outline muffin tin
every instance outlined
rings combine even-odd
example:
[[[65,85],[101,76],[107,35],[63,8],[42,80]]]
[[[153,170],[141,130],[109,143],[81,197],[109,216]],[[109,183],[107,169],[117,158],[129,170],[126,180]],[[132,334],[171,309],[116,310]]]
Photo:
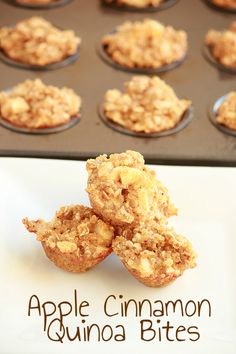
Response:
[[[235,90],[235,74],[220,70],[214,66],[209,64],[202,54],[202,48],[207,31],[212,28],[217,29],[226,28],[234,19],[234,15],[229,13],[223,15],[206,5],[204,1],[179,0],[175,5],[157,13],[127,12],[116,11],[106,6],[102,6],[100,0],[92,1],[73,1],[68,5],[46,12],[42,10],[30,11],[16,8],[0,1],[0,12],[5,14],[1,26],[13,23],[31,16],[42,16],[51,22],[59,24],[63,28],[71,29],[80,34],[82,41],[82,48],[79,60],[58,70],[44,71],[23,70],[0,63],[0,91],[13,86],[27,79],[41,78],[46,84],[50,84],[60,87],[64,85],[71,88],[80,93],[83,104],[83,117],[80,122],[73,127],[57,134],[38,135],[20,134],[0,126],[0,156],[27,156],[75,159],[86,159],[102,153],[110,153],[122,151],[129,149],[140,151],[150,163],[197,165],[213,165],[236,166],[236,138],[217,129],[211,124],[208,115],[209,102],[214,102],[216,98],[231,91]],[[104,123],[99,116],[97,108],[103,93],[110,89],[122,86],[123,82],[130,80],[133,74],[116,69],[105,62],[100,58],[96,50],[96,43],[101,39],[103,35],[127,20],[141,20],[148,17],[169,24],[176,28],[181,28],[188,33],[189,49],[186,60],[173,70],[158,74],[178,93],[179,97],[188,97],[193,103],[194,111],[191,123],[176,134],[154,138],[132,136],[118,132]]]

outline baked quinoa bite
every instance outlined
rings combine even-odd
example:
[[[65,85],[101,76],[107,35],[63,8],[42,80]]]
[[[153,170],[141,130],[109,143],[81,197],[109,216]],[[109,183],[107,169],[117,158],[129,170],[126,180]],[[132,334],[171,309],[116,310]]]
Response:
[[[108,90],[105,95],[103,104],[103,108],[106,119],[107,119],[133,132],[144,133],[148,134],[166,131],[177,126],[183,118],[184,114],[191,107],[191,100],[179,99],[174,91],[167,83],[156,76],[150,77],[140,75],[142,76],[133,76],[130,81],[124,83],[124,89],[121,91],[116,89]]]
[[[81,39],[75,35],[74,31],[70,30],[62,30],[54,26],[53,24],[41,17],[34,16],[27,19],[20,21],[13,27],[0,27],[0,50],[8,57],[14,61],[30,65],[34,65],[42,67],[62,61],[76,53],[81,43]]]
[[[184,237],[178,234],[171,228],[165,225],[160,225],[154,222],[147,225],[140,225],[134,228],[128,228],[121,230],[120,235],[115,238],[113,242],[113,250],[121,260],[124,265],[131,274],[138,280],[144,284],[151,287],[157,287],[166,286],[182,275],[185,270],[196,266],[196,254],[193,249],[191,243]]]
[[[227,97],[224,101],[220,106],[217,112],[216,119],[217,123],[221,124],[230,129],[236,131],[236,91],[233,91],[229,93]]]
[[[186,32],[181,30],[176,30],[171,26],[166,26],[156,20],[148,19],[143,19],[145,20],[132,22],[127,21],[117,27],[115,31],[102,37],[102,44],[108,56],[116,63],[124,67],[129,68],[156,69],[161,68],[173,63],[184,60],[187,53],[188,45]]]
[[[156,219],[160,222],[166,222],[166,218],[177,213],[176,208],[171,204],[167,190],[156,178],[156,173],[145,166],[143,157],[140,153],[133,151],[127,151],[123,153],[113,154],[109,157],[102,155],[94,159],[87,160],[88,181],[87,190],[91,204],[96,213],[105,221],[110,223],[115,226],[122,225],[136,224],[146,220]]]
[[[95,266],[108,256],[112,250],[111,246],[114,235],[113,227],[107,224],[96,215],[91,208],[85,207],[80,205],[64,206],[57,212],[55,217],[52,221],[48,222],[40,219],[35,221],[29,221],[27,218],[23,219],[23,223],[29,232],[35,233],[37,240],[41,242],[47,257],[58,267],[71,272],[84,272]]]
[[[236,69],[236,21],[233,21],[227,30],[221,31],[211,30],[207,33],[205,41],[215,59],[221,64],[226,67]]]
[[[71,89],[66,87],[60,88],[50,85],[45,85],[39,78],[34,80],[27,80],[13,87],[9,92],[5,91],[0,91],[0,112],[1,118],[16,127],[25,128],[32,130],[51,128],[57,127],[69,123],[74,118],[78,118],[81,107],[82,99]]]

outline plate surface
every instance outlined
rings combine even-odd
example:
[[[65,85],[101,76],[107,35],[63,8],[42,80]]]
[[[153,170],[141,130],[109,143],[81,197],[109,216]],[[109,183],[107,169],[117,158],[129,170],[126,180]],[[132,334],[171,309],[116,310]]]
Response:
[[[170,221],[177,231],[184,234],[190,239],[198,253],[198,267],[188,271],[170,286],[159,289],[148,288],[139,283],[128,274],[115,256],[111,256],[93,270],[80,275],[67,273],[57,268],[46,258],[39,243],[23,227],[21,219],[26,216],[30,218],[51,218],[58,207],[69,204],[89,204],[85,189],[87,177],[84,162],[5,158],[0,158],[0,183],[1,187],[0,210],[0,233],[1,237],[0,258],[0,279],[1,283],[0,310],[0,354],[34,353],[38,354],[61,353],[92,353],[111,354],[130,353],[134,350],[136,354],[152,353],[199,354],[223,354],[235,354],[236,340],[236,310],[235,306],[236,288],[235,268],[236,264],[235,254],[236,240],[235,236],[236,222],[235,216],[236,204],[236,168],[220,168],[152,166],[157,172],[159,178],[168,188],[173,201],[179,207],[179,217]],[[132,311],[126,319],[120,316],[106,317],[103,311],[103,304],[106,298],[112,294],[118,297],[116,301],[110,302],[109,311],[119,312],[119,295],[123,295],[123,299],[173,301],[180,299],[185,303],[190,300],[199,301],[209,299],[213,315],[209,318],[208,311],[203,310],[200,317],[182,317],[178,311],[167,317],[160,317],[163,326],[168,319],[175,328],[180,325],[197,326],[201,336],[198,341],[170,342],[166,340],[145,342],[140,339],[140,319],[151,319],[147,313],[141,318],[136,318]],[[76,288],[79,302],[87,300],[91,306],[83,311],[89,313],[89,317],[85,317],[86,324],[96,323],[100,326],[108,324],[114,328],[117,324],[123,324],[126,330],[126,340],[122,342],[90,340],[90,342],[65,340],[64,344],[49,340],[43,329],[43,316],[39,316],[37,310],[33,310],[30,317],[27,316],[29,298],[34,294],[38,296],[40,302],[51,301],[55,303],[66,301],[73,303],[73,293]],[[82,326],[82,318],[71,315],[63,320],[74,334],[76,326]],[[155,327],[157,318],[151,318]],[[55,327],[51,334],[55,337]]]

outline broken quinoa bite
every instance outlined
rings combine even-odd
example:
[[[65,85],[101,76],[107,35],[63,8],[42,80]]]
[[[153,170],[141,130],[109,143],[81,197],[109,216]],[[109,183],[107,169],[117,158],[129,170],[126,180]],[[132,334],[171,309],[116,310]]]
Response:
[[[35,233],[37,240],[41,242],[47,257],[58,267],[70,272],[84,272],[95,266],[103,260],[110,254],[112,250],[111,246],[114,235],[114,231],[113,227],[101,220],[94,212],[91,208],[79,205],[64,206],[57,212],[55,217],[52,221],[48,222],[40,219],[35,221],[29,221],[28,218],[23,219],[23,223],[29,232]]]
[[[160,222],[166,222],[166,218],[177,213],[177,209],[171,204],[167,189],[163,185],[156,177],[155,172],[144,165],[144,160],[142,155],[137,152],[129,150],[123,153],[112,154],[108,157],[104,155],[99,156],[95,159],[91,159],[87,161],[88,182],[87,186],[90,202],[96,213],[101,216],[103,220],[110,223],[114,226],[122,226],[139,223],[145,220],[157,219]]]
[[[9,92],[5,91],[0,92],[0,112],[1,118],[15,126],[21,128],[27,128],[31,130],[43,129],[55,127],[63,125],[69,122],[74,118],[78,120],[81,107],[81,99],[73,90],[66,87],[60,88],[50,85],[45,85],[39,78],[34,80],[27,80],[12,88]]]
[[[102,107],[105,118],[133,132],[141,133],[153,133],[162,132],[176,127],[183,118],[185,112],[191,107],[191,100],[180,99],[177,97],[173,89],[157,76],[152,77],[144,76],[134,76],[130,81],[125,83],[123,92],[117,89],[108,90],[105,95]]]
[[[0,27],[0,49],[6,56],[17,63],[17,62],[38,67],[45,67],[48,65],[61,62],[77,53],[81,40],[72,30],[61,30],[51,24],[51,23],[40,17],[35,16],[18,22],[14,27]]]
[[[121,231],[119,235],[114,239],[112,244],[113,250],[120,259],[129,272],[139,281],[149,287],[160,287],[168,285],[181,276],[186,269],[196,267],[196,254],[192,247],[191,243],[187,239],[181,235],[176,234],[175,230],[165,225],[161,225],[153,222],[147,224],[139,225],[133,228],[126,228]]]
[[[236,132],[236,91],[231,91],[226,97],[223,103],[221,104],[216,113],[216,122]]]
[[[176,31],[173,27],[164,25],[157,21],[149,19],[144,19],[146,20],[133,22],[128,21],[118,26],[114,32],[106,35],[102,38],[102,45],[105,52],[112,61],[122,67],[133,69],[157,69],[164,68],[169,69],[168,65],[180,62],[185,58],[187,51],[187,34],[183,31]]]
[[[227,30],[223,31],[209,30],[206,36],[205,42],[209,49],[212,55],[218,63],[222,65],[227,68],[234,69],[236,70],[236,21],[233,21]]]

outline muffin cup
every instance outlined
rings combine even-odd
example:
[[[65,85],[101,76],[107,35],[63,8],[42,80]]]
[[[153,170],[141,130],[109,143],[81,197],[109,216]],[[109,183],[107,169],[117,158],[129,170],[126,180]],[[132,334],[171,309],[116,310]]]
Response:
[[[46,4],[22,4],[18,2],[15,0],[2,0],[5,2],[11,5],[18,7],[35,10],[40,9],[50,9],[63,6],[73,1],[74,0],[58,0],[52,3]]]
[[[227,127],[222,124],[218,123],[216,119],[217,119],[217,113],[219,108],[227,98],[228,96],[228,94],[226,94],[217,99],[212,105],[211,103],[208,112],[209,118],[212,124],[218,129],[222,132],[229,135],[234,136],[236,137],[236,131],[233,130]]]
[[[150,13],[160,11],[168,8],[174,5],[179,1],[177,0],[166,0],[161,4],[158,6],[149,6],[142,8],[137,7],[128,5],[118,5],[115,0],[114,0],[111,2],[110,2],[106,0],[102,0],[102,4],[107,7],[111,8],[115,10],[125,11],[134,12],[139,12],[143,13],[144,12],[148,12]]]
[[[210,7],[216,10],[223,12],[232,13],[236,13],[236,9],[228,7],[225,7],[219,6],[215,4],[210,0],[204,0],[205,3]]]
[[[44,135],[49,134],[58,133],[73,127],[80,122],[81,116],[79,112],[76,116],[71,117],[71,118],[67,123],[59,125],[53,127],[39,128],[38,129],[34,128],[34,129],[23,127],[18,126],[13,124],[9,121],[1,117],[0,118],[0,125],[12,131],[19,133],[37,135]]]
[[[193,106],[190,106],[184,113],[181,120],[177,124],[175,127],[170,129],[159,132],[148,133],[140,132],[136,132],[128,129],[114,122],[106,117],[103,107],[103,103],[98,106],[98,112],[99,116],[104,124],[108,126],[110,128],[120,133],[131,136],[135,137],[146,138],[154,138],[163,137],[175,134],[179,132],[189,125],[192,120],[193,116]]]
[[[0,50],[0,60],[6,64],[20,69],[30,70],[37,71],[48,71],[62,68],[74,62],[79,58],[80,54],[80,47],[78,47],[77,52],[74,54],[58,62],[53,63],[42,66],[40,65],[35,65],[29,64],[14,60],[9,57],[5,54],[3,50]]]
[[[205,44],[204,45],[202,50],[203,54],[203,55],[208,62],[213,65],[217,68],[222,71],[224,71],[231,74],[236,74],[236,68],[230,67],[225,66],[218,61],[217,60],[212,53],[212,52],[209,46]]]
[[[185,61],[187,57],[187,53],[180,59],[176,61],[158,68],[154,68],[148,67],[150,68],[132,67],[132,68],[124,66],[112,60],[112,58],[107,54],[105,46],[102,44],[101,40],[97,43],[96,47],[98,55],[100,56],[103,61],[111,66],[115,69],[138,74],[145,74],[149,75],[162,73],[173,69],[178,67],[179,66]],[[114,34],[115,30],[111,32]]]
[[[62,253],[59,249],[55,248],[53,249],[47,246],[42,241],[42,245],[46,255],[56,266],[66,271],[77,273],[80,273],[85,272],[95,266],[102,261],[112,252],[112,248],[108,248],[106,252],[102,253],[99,257],[93,258],[88,257],[84,256],[78,257],[73,253]]]

